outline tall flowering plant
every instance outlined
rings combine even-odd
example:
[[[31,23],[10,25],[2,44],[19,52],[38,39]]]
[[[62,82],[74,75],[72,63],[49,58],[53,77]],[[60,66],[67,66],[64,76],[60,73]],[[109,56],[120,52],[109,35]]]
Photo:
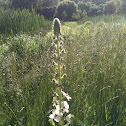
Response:
[[[69,107],[68,100],[69,102],[72,98],[68,95],[70,94],[64,92],[63,90],[62,79],[67,76],[66,75],[64,72],[65,66],[63,63],[63,55],[65,52],[65,48],[64,50],[63,45],[61,33],[61,26],[60,22],[58,18],[55,18],[53,22],[54,41],[53,41],[52,45],[53,49],[52,50],[52,54],[54,58],[53,62],[53,66],[55,66],[55,72],[53,80],[53,84],[54,82],[56,86],[56,90],[53,95],[53,101],[52,99],[53,108],[55,109],[51,110],[51,114],[49,115],[49,119],[50,123],[55,124],[55,122],[60,124],[60,126],[69,125],[71,121],[72,114],[69,114]]]

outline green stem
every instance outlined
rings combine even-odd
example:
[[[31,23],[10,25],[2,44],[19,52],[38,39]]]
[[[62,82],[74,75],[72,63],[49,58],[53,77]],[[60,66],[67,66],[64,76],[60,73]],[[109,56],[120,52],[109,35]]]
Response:
[[[62,88],[60,88],[61,82],[61,76],[60,63],[60,56],[59,43],[59,37],[57,35],[57,48],[58,62],[58,79],[59,93],[59,102],[60,108],[60,112],[62,112],[61,108],[62,104],[62,92],[61,94]],[[60,121],[60,126],[63,126],[63,121],[61,116]]]

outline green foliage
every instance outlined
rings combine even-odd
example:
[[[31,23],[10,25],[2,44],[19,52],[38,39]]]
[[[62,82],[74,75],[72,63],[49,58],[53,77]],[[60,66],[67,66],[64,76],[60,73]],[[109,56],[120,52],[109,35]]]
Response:
[[[92,5],[89,12],[88,11],[89,15],[88,13],[89,16],[95,16],[93,15],[97,16],[98,12],[98,8],[99,9],[97,5],[93,4]]]
[[[106,14],[115,14],[117,10],[116,9],[116,5],[114,1],[112,0],[113,1],[106,2],[104,10],[105,15]]]
[[[114,22],[117,17],[114,17],[113,23],[109,15],[106,17],[101,17],[98,21],[98,17],[94,18],[89,18],[86,20],[93,20],[84,24],[84,20],[81,25],[77,27],[77,23],[70,23],[63,29],[65,30],[68,26],[70,32],[66,33],[70,39],[66,38],[69,51],[68,52],[67,62],[69,62],[67,67],[68,71],[68,89],[72,91],[72,95],[70,95],[75,97],[71,105],[72,110],[76,118],[74,124],[75,126],[82,125],[89,126],[93,125],[97,125],[99,126],[112,124],[113,125],[120,125],[124,126],[126,117],[125,114],[125,100],[126,100],[123,96],[126,92],[124,83],[126,78],[122,80],[125,74],[125,65],[123,64],[125,59],[124,45],[125,45],[125,24],[123,17],[118,17],[118,21]],[[123,116],[118,116],[123,113]],[[78,115],[78,121],[76,119]],[[124,98],[124,100],[121,99]]]
[[[125,14],[126,12],[126,0],[122,0],[121,10],[122,14]]]
[[[38,5],[39,5],[41,1],[42,3],[42,7],[45,7],[43,8],[48,7],[57,6],[60,0],[38,0]]]
[[[47,116],[50,104],[51,104],[51,96],[49,93],[52,87],[52,84],[49,79],[51,76],[48,74],[52,71],[50,71],[47,66],[50,61],[49,52],[45,50],[48,48],[48,44],[51,43],[51,37],[45,36],[47,37],[43,37],[41,35],[32,37],[27,35],[15,36],[16,37],[6,39],[6,45],[3,46],[4,48],[2,49],[4,53],[2,54],[3,56],[1,60],[0,61],[0,67],[1,65],[0,74],[1,74],[0,79],[0,90],[1,88],[0,96],[0,119],[0,123],[3,125],[16,125],[20,126],[25,125],[29,126],[34,125],[39,125],[37,126],[44,125],[48,125],[48,121]],[[6,51],[5,48],[6,47],[8,47]],[[47,59],[44,57],[48,57]],[[2,115],[3,118],[1,118]]]
[[[37,5],[37,0],[10,0],[12,1],[12,6],[15,8],[19,8],[21,9],[28,8],[26,9],[31,8]]]
[[[56,7],[57,6],[52,6],[54,7],[47,7],[43,9],[42,8],[42,13],[45,19],[53,19],[54,15],[55,15]]]
[[[78,8],[82,11],[86,10],[84,11],[86,11],[88,16],[93,16],[98,14],[98,11],[99,9],[97,5],[92,3],[93,2],[78,2]]]
[[[81,11],[86,10],[87,13],[90,9],[92,3],[90,2],[78,2],[78,9],[83,10]]]
[[[104,4],[100,4],[99,6],[98,4],[98,10],[97,14],[100,15],[104,14],[104,7],[105,5]]]
[[[67,0],[68,1],[64,1],[60,3],[59,4],[56,9],[56,13],[55,17],[57,17],[61,20],[73,20],[72,16],[74,15],[72,14],[76,14],[78,9],[77,4],[74,2]]]
[[[45,20],[43,16],[38,16],[40,15],[36,14],[35,10],[32,10],[32,12],[28,12],[30,11],[25,9],[21,11],[20,9],[16,10],[17,11],[11,10],[6,10],[0,9],[0,34],[15,34],[23,32],[34,32],[38,30],[42,27],[44,28],[44,27],[48,26],[48,22],[46,21]]]
[[[109,0],[71,0],[74,1],[77,3],[80,2],[91,2],[97,5],[104,4],[108,1],[111,1]]]
[[[126,84],[125,86],[126,78],[126,51],[126,26],[125,17],[116,15],[112,16],[106,15],[108,16],[87,17],[77,22],[65,22],[62,26],[62,35],[65,42],[66,56],[64,59],[66,65],[66,69],[65,71],[67,75],[66,80],[64,80],[65,89],[67,90],[72,98],[70,102],[70,111],[74,116],[73,121],[69,126],[91,126],[95,125],[100,126],[110,125],[115,126],[125,126],[126,122]],[[20,35],[12,36],[5,38],[1,34],[0,57],[0,125],[5,126],[11,125],[24,126],[49,126],[48,119],[49,112],[52,108],[52,93],[55,88],[51,81],[54,73],[53,68],[51,64],[52,57],[51,53],[52,31],[44,35],[41,33],[38,35],[32,35],[32,36],[24,34]]]
[[[104,4],[107,2],[111,1],[109,0],[92,0],[93,3],[97,5]]]
[[[10,2],[9,0],[0,0],[0,8],[6,9],[9,8]]]

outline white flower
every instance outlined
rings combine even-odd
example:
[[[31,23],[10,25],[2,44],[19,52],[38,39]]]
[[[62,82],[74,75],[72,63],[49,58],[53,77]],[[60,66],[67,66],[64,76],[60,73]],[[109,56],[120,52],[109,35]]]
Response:
[[[53,119],[57,122],[61,121],[60,120],[60,116],[61,117],[64,115],[60,112],[60,108],[59,105],[57,105],[55,110],[52,111],[52,114],[49,115],[49,118],[52,119]]]
[[[56,106],[57,98],[58,94],[56,93],[54,93],[53,102],[52,100],[53,106]]]
[[[56,97],[57,96],[53,97],[53,102],[52,100],[53,106],[56,106]]]
[[[62,91],[63,96],[65,96],[69,102],[70,99],[73,99],[68,95],[69,94]]]
[[[62,104],[63,114],[64,112],[68,113],[69,112],[68,108],[69,110],[69,106],[67,102],[65,101],[63,101]]]
[[[72,114],[70,114],[66,116],[66,119],[68,123],[70,123],[71,115]]]
[[[57,105],[56,108],[56,110],[60,110],[60,105]]]

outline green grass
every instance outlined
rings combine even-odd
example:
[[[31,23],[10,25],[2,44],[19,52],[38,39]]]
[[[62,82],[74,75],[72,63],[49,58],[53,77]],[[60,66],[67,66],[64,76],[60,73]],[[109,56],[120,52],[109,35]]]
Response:
[[[47,29],[50,28],[50,21],[46,21],[43,16],[38,15],[34,9],[33,8],[31,12],[27,9],[19,10],[21,9],[15,10],[9,9],[3,10],[5,9],[0,9],[0,34],[3,34],[7,36],[10,35],[14,35],[22,33],[31,33],[36,34],[34,33],[38,34],[41,31],[43,31],[43,29]]]
[[[72,98],[70,102],[70,113],[74,114],[75,117],[70,126],[125,126],[126,122],[126,24],[125,17],[115,15],[114,17],[110,16],[87,18],[77,22],[67,22],[63,23],[62,28],[62,35],[64,39],[66,54],[64,58],[66,66],[66,70],[67,78],[63,84],[65,88],[64,90],[69,93]],[[28,126],[49,126],[48,119],[49,111],[51,110],[53,93],[55,87],[54,86],[51,81],[54,73],[53,67],[51,63],[51,44],[53,37],[52,32],[48,32],[44,37],[42,34],[36,35],[31,35],[27,34],[17,35],[12,37],[4,38],[1,34],[0,57],[0,75],[0,125],[3,126],[9,125]]]

